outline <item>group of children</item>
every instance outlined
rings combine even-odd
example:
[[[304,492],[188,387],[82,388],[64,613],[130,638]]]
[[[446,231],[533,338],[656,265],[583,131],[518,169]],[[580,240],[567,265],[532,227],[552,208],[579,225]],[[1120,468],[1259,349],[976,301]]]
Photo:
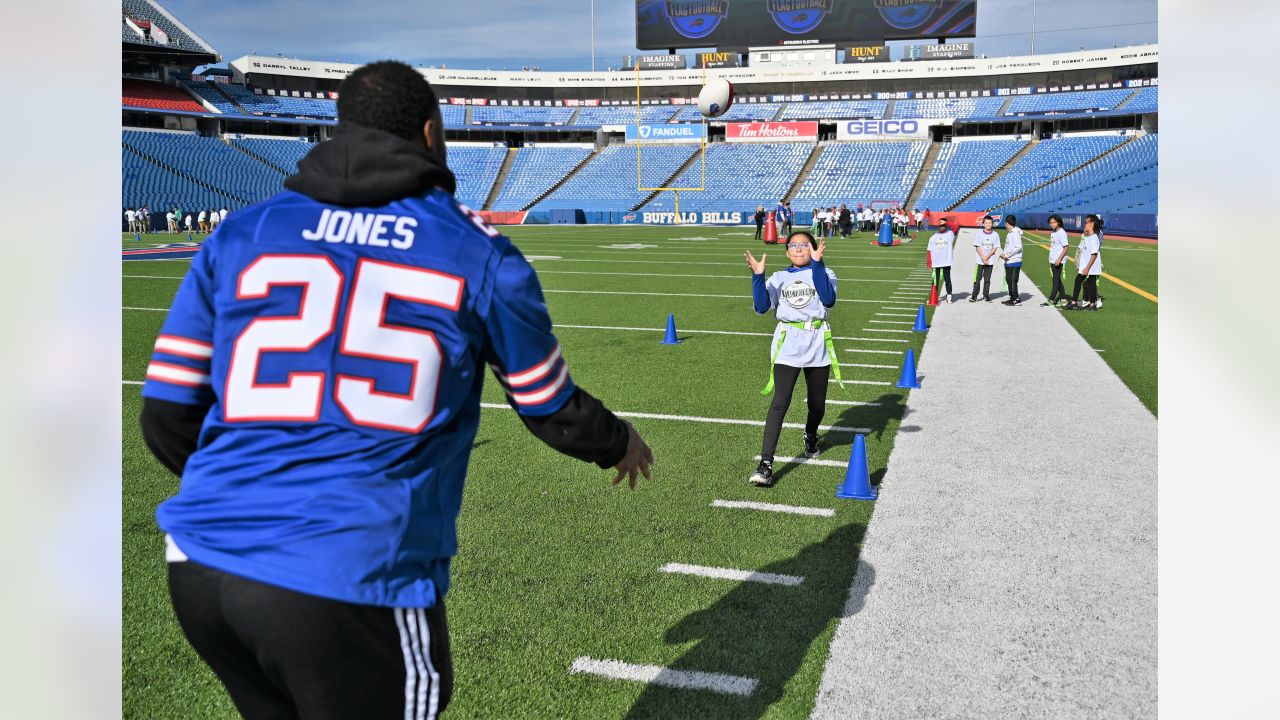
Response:
[[[177,206],[165,213],[167,233],[188,232],[211,233],[226,217],[228,212],[227,208],[202,210],[197,213],[184,212]],[[151,225],[149,208],[145,206],[137,209],[127,208],[124,213],[129,233],[148,234],[154,231]]]
[[[786,254],[791,266],[765,277],[766,253],[757,260],[749,250],[743,254],[752,274],[752,298],[755,312],[762,315],[774,310],[777,321],[769,348],[770,376],[762,394],[773,396],[766,418],[760,461],[748,482],[766,488],[774,483],[773,465],[782,426],[799,376],[804,374],[808,411],[803,433],[803,455],[811,459],[819,454],[817,431],[825,414],[827,387],[830,376],[841,382],[828,316],[836,301],[838,280],[834,272],[825,266],[826,241],[814,238],[819,233],[799,230],[787,236]],[[991,275],[997,256],[1004,261],[1009,298],[1001,304],[1016,306],[1023,304],[1018,289],[1023,259],[1022,231],[1015,216],[1005,216],[1006,234],[1002,243],[991,216],[987,214],[973,243],[978,259],[970,302],[977,302],[980,289],[984,300],[989,303]],[[1102,219],[1088,214],[1075,258],[1077,273],[1073,292],[1064,309],[1099,310],[1102,302],[1097,292],[1097,278],[1102,274]],[[945,302],[953,303],[951,272],[958,223],[954,218],[947,218],[929,241],[935,285],[946,288]],[[1070,244],[1060,216],[1054,214],[1049,220],[1051,229],[1049,261],[1053,278],[1051,294],[1043,306],[1054,306],[1068,299],[1062,277]],[[1078,302],[1083,289],[1085,303]]]
[[[1064,265],[1069,251],[1069,240],[1059,215],[1050,215],[1050,244],[1049,259],[1052,278],[1052,291],[1043,306],[1057,306],[1060,301],[1067,310],[1097,311],[1102,307],[1102,299],[1097,292],[1097,281],[1102,272],[1101,250],[1103,239],[1101,218],[1092,214],[1087,216],[1076,255],[1077,274],[1070,301],[1063,282]],[[994,218],[986,215],[973,243],[977,257],[973,286],[968,302],[978,302],[980,289],[983,301],[991,302],[990,290],[992,273],[997,257],[1004,260],[1006,285],[1009,297],[1001,304],[1019,307],[1022,303],[1019,287],[1023,258],[1023,234],[1015,216],[1009,215],[1004,218],[1007,230],[1002,247],[1000,235],[994,230]],[[954,303],[951,276],[957,227],[956,219],[951,218],[944,221],[928,242],[934,276],[933,284],[946,294],[939,298],[948,303]],[[1084,303],[1079,301],[1084,290]]]

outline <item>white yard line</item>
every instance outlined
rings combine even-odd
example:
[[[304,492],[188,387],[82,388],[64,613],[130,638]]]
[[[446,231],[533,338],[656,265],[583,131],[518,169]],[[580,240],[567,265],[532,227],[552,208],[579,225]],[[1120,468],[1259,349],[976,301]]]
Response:
[[[569,674],[589,674],[616,679],[690,690],[703,690],[731,695],[750,696],[759,684],[757,679],[720,673],[670,669],[662,666],[629,663],[617,660],[602,660],[584,656],[576,658],[569,670]]]
[[[865,331],[870,332],[895,333],[906,334],[910,334],[915,331],[909,330],[883,329],[877,328],[866,328]]]
[[[887,350],[882,350],[866,348],[842,348],[842,351],[847,352],[867,353],[871,354],[900,355],[903,354],[899,351]]]
[[[870,323],[882,324],[891,325],[913,325],[914,323],[910,321],[905,321],[877,320],[873,319],[868,321]]]
[[[662,420],[763,427],[766,422],[757,420],[706,417],[653,413],[621,411],[613,411],[616,416],[645,419]],[[822,431],[867,434],[872,431],[868,428],[827,425],[821,425],[818,429]],[[499,403],[487,403],[482,402],[481,407],[489,409],[511,409],[510,405]],[[783,423],[783,428],[796,429],[804,429],[804,423]],[[893,383],[868,383],[861,384],[875,384],[892,385]]]
[[[855,380],[845,379],[841,381],[845,384],[867,385],[878,386],[895,386],[895,382],[881,381],[873,381]]]
[[[142,385],[145,383],[142,381],[122,380],[122,384],[127,385]]]
[[[878,369],[891,369],[895,370],[899,369],[899,366],[893,365],[874,364],[854,363],[846,363],[842,362],[838,364],[842,367],[852,367]]]
[[[775,464],[804,464],[818,466],[846,468],[848,463],[843,461],[829,460],[823,460],[814,458],[800,457],[776,456],[774,458]],[[753,457],[758,461],[762,458],[759,454]]]
[[[909,317],[914,318],[916,315],[909,313],[874,313],[874,316],[879,317]]]
[[[827,399],[826,404],[830,405],[853,406],[873,406],[877,407],[881,404],[877,402],[849,401]]]
[[[829,508],[820,508],[750,501],[736,501],[716,499],[711,503],[712,507],[756,510],[770,512],[822,517],[834,517],[836,510]]]
[[[790,575],[740,570],[736,569],[676,563],[669,563],[658,569],[662,572],[677,574],[684,574],[716,579],[732,580],[742,582],[754,582],[790,586],[796,586],[803,583],[804,577]]]

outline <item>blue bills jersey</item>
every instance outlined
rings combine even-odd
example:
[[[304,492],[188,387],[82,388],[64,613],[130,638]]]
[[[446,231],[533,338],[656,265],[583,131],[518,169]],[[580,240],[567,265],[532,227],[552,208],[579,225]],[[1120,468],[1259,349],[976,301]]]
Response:
[[[479,418],[484,364],[491,365],[517,412],[532,416],[548,415],[563,407],[575,389],[551,326],[536,273],[511,242],[442,190],[375,208],[338,208],[289,190],[233,215],[203,244],[179,290],[156,343],[142,393],[152,399],[210,406],[195,452],[187,461],[178,493],[157,508],[158,523],[187,558],[214,568],[289,589],[352,603],[427,608],[446,592],[467,465]]]

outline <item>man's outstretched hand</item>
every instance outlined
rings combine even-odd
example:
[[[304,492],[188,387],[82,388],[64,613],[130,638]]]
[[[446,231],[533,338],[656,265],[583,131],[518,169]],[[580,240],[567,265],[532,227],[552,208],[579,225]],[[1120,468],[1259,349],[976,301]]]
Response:
[[[636,489],[637,476],[641,474],[648,480],[652,481],[652,472],[651,467],[654,463],[654,457],[651,449],[643,440],[631,423],[623,421],[627,426],[629,436],[626,452],[622,459],[614,467],[618,471],[611,484],[618,485],[626,475],[629,480],[629,485],[632,490]]]

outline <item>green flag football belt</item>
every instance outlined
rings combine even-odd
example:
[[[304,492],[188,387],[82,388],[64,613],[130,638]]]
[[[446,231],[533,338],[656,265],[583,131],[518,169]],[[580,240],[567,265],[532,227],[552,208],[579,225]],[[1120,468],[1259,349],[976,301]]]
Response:
[[[831,329],[824,320],[815,320],[802,322],[796,321],[783,321],[779,320],[779,324],[799,330],[811,331],[823,328],[825,345],[833,376],[843,390],[843,384],[834,346]],[[760,393],[767,396],[772,393],[774,386],[773,368],[787,334],[788,330],[784,329],[780,333],[771,357],[768,383]]]

